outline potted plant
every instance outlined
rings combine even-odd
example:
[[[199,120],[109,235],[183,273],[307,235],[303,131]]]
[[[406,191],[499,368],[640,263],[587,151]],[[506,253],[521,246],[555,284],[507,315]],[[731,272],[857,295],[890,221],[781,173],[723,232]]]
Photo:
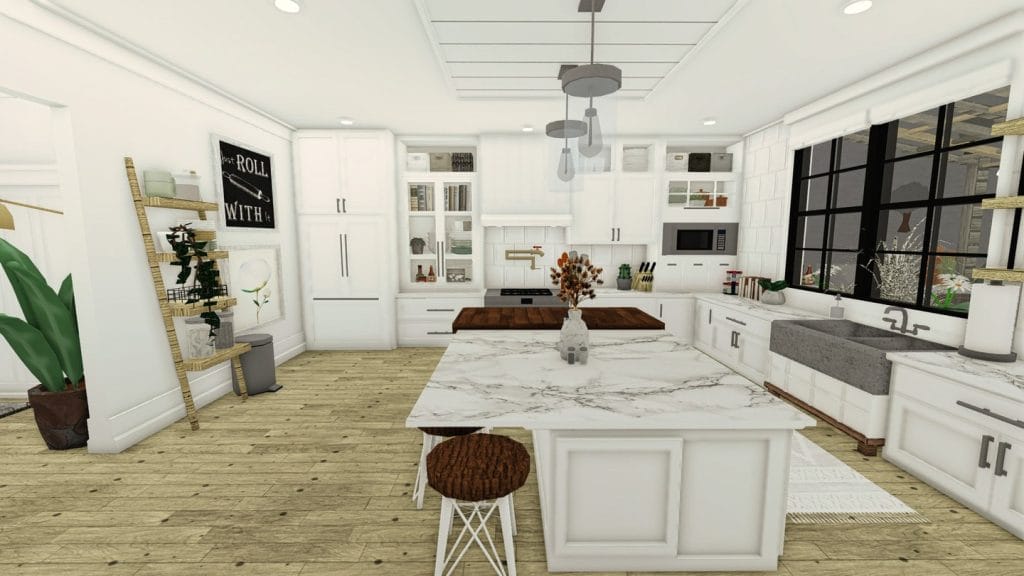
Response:
[[[579,303],[585,299],[594,299],[596,295],[594,286],[604,284],[600,276],[604,269],[593,266],[588,255],[573,252],[563,253],[556,263],[558,267],[552,267],[550,276],[554,285],[559,286],[558,298],[569,304],[570,308],[560,333],[560,353],[563,360],[567,359],[569,347],[573,347],[579,353],[582,347],[587,346],[589,339],[586,325],[582,318],[582,313],[579,309]]]
[[[56,293],[51,287],[29,257],[4,240],[0,239],[0,265],[5,271],[25,320],[0,313],[0,332],[26,367],[41,383],[28,390],[28,396],[38,428],[47,446],[52,449],[62,450],[84,446],[88,439],[87,419],[88,411],[83,364],[75,310],[71,276],[67,276]]]
[[[216,304],[216,297],[228,294],[225,286],[220,283],[220,274],[213,260],[208,260],[207,241],[197,241],[195,230],[188,224],[183,224],[171,228],[166,237],[177,259],[171,264],[180,267],[176,281],[179,286],[184,285],[195,271],[193,286],[186,289],[186,303],[200,303],[208,309],[199,315],[210,328],[209,337],[212,341],[216,336],[216,330],[220,328],[220,316],[210,308]]]
[[[766,278],[760,278],[759,285],[763,291],[760,298],[761,302],[772,305],[780,305],[785,303],[785,297],[782,291],[788,286],[785,280],[773,281]]]
[[[619,268],[619,273],[617,279],[617,290],[630,290],[632,286],[632,281],[631,268],[629,264],[622,264]]]

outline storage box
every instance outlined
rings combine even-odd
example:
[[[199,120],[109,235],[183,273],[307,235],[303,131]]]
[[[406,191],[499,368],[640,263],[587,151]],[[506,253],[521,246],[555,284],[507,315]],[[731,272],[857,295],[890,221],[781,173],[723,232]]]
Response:
[[[178,199],[197,201],[201,200],[200,190],[199,186],[200,182],[200,176],[194,171],[178,173],[173,175],[173,179],[175,184],[175,193]]]
[[[144,188],[143,193],[148,197],[152,197],[175,198],[175,181],[170,172],[162,171],[143,171]]]
[[[474,162],[473,153],[468,152],[451,153],[451,170],[455,172],[474,172]]]
[[[426,172],[430,170],[430,156],[426,153],[407,153],[407,159],[406,170],[410,172]]]
[[[429,170],[432,172],[452,172],[452,160],[451,153],[443,152],[441,153],[431,153],[429,161]]]
[[[710,170],[714,172],[732,172],[732,153],[714,153],[711,155],[710,166]]]
[[[711,169],[711,153],[689,153],[688,170],[691,172],[709,172]]]
[[[683,172],[688,171],[689,154],[680,152],[676,153],[668,153],[666,156],[666,171],[676,171]]]

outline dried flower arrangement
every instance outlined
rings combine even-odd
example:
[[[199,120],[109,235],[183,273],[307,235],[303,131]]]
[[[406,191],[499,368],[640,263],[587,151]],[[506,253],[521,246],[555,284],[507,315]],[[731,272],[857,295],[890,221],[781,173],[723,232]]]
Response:
[[[878,287],[880,298],[899,302],[915,302],[920,276],[921,255],[917,254],[895,254],[890,252],[913,252],[919,250],[921,234],[919,228],[925,219],[921,219],[905,234],[901,242],[899,236],[894,236],[890,246],[883,241],[878,243],[877,250],[881,252],[865,266],[872,274]]]
[[[567,253],[563,252],[556,263],[558,267],[552,267],[550,276],[554,285],[559,286],[558,299],[570,304],[571,308],[576,309],[581,301],[585,299],[592,299],[596,297],[594,286],[604,284],[600,277],[603,272],[602,268],[595,267],[591,262],[588,255],[584,254],[580,255],[575,250]]]

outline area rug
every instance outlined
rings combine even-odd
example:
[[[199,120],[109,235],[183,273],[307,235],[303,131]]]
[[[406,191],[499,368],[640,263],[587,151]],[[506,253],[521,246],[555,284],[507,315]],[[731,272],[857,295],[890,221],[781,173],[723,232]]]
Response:
[[[2,418],[21,411],[29,408],[29,404],[24,402],[10,403],[6,403],[0,402],[0,418]]]
[[[794,433],[787,507],[787,522],[797,524],[862,524],[927,523],[929,520],[799,433]]]

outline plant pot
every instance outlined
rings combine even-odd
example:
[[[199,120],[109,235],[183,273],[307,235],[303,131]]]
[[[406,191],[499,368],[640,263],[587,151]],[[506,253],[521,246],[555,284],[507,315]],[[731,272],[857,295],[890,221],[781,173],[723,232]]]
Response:
[[[785,303],[785,297],[783,293],[784,292],[767,290],[761,293],[760,301],[765,304],[774,305],[781,305]]]
[[[64,450],[86,446],[88,436],[87,420],[89,415],[85,385],[84,384],[78,389],[51,393],[40,384],[28,390],[28,398],[40,433],[49,449]]]
[[[616,278],[617,286],[617,290],[631,290],[632,280],[631,278]]]

